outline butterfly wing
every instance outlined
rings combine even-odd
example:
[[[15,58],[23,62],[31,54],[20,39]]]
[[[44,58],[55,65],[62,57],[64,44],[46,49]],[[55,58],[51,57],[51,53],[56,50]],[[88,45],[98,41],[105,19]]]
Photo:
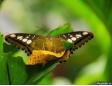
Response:
[[[39,35],[32,34],[20,33],[11,33],[13,34],[9,34],[5,36],[5,40],[10,43],[14,45],[23,50],[26,50],[24,51],[28,54],[26,55],[30,55],[32,52],[32,48],[30,47],[33,40],[34,40],[39,37],[42,37]]]
[[[93,33],[85,31],[75,31],[77,32],[73,32],[59,35],[59,37],[60,37],[69,42],[73,43],[73,45],[71,49],[70,50],[71,53],[73,53],[73,51],[74,51],[83,45],[91,39],[93,38]]]
[[[14,45],[23,50],[26,50],[24,51],[28,54],[26,55],[31,55],[33,49],[32,48],[31,44],[35,39],[39,39],[39,38],[43,40],[43,41],[45,40],[41,38],[45,38],[39,35],[32,34],[20,33],[11,33],[13,34],[9,34],[5,36],[5,40],[10,43]],[[65,40],[69,42],[72,42],[73,44],[72,48],[70,50],[71,53],[73,53],[73,51],[85,44],[89,40],[93,38],[93,33],[85,31],[75,31],[77,32],[73,32],[59,35],[58,37],[60,37]]]

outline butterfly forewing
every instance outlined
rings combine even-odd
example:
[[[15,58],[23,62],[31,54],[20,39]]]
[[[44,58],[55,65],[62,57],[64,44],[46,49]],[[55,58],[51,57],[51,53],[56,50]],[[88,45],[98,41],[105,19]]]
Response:
[[[30,55],[32,52],[32,47],[31,49],[30,45],[32,42],[34,40],[40,36],[38,35],[32,34],[18,33],[12,33],[14,34],[9,34],[5,36],[5,40],[10,43],[14,45],[23,50],[26,50],[24,51],[28,54],[26,55]]]
[[[77,32],[73,32],[60,35],[58,36],[64,39],[69,42],[73,43],[73,45],[71,49],[70,50],[72,54],[74,50],[80,47],[86,43],[87,42],[89,42],[87,41],[93,38],[93,34],[91,32],[83,31],[75,31]]]

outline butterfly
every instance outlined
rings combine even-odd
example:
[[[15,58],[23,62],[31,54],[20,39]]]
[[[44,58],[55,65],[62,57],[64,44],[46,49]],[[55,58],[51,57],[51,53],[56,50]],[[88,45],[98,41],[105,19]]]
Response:
[[[77,32],[72,32],[63,34],[53,37],[50,36],[44,37],[40,35],[31,34],[23,33],[15,33],[9,34],[5,36],[5,40],[13,45],[14,45],[23,50],[25,50],[26,53],[29,57],[29,61],[28,59],[27,65],[34,65],[39,63],[44,64],[45,64],[49,61],[54,60],[58,58],[59,58],[59,61],[57,62],[63,63],[61,62],[66,62],[67,60],[74,51],[83,45],[95,36],[93,34],[92,32],[84,31],[75,31]],[[68,41],[66,42],[72,43],[72,45],[70,49],[66,50],[65,46],[63,45],[63,41]]]

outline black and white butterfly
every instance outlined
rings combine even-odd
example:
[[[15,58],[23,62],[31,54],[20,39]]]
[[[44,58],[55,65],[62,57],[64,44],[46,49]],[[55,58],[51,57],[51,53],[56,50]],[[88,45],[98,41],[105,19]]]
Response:
[[[70,49],[70,51],[69,49],[71,55],[73,52],[74,51],[83,45],[91,39],[93,38],[93,34],[92,32],[84,31],[75,31],[77,32],[72,32],[59,35],[55,37],[49,37],[51,36],[45,37],[38,35],[33,34],[21,33],[15,33],[9,34],[5,36],[5,40],[10,43],[25,51],[28,54],[26,55],[31,55],[33,50],[44,50],[56,53],[59,53],[65,49],[62,43],[62,41],[67,41],[73,43],[73,45]]]
[[[32,53],[32,49],[31,46],[33,42],[34,42],[38,39],[43,39],[43,41],[44,43],[46,38],[49,39],[51,38],[49,37],[43,37],[39,35],[32,34],[20,33],[11,33],[13,34],[9,34],[5,36],[5,40],[10,43],[14,45],[23,50],[25,50],[28,55],[30,55]],[[54,37],[57,38],[59,38],[66,41],[73,43],[73,45],[71,49],[71,52],[85,44],[87,42],[91,39],[93,38],[93,33],[85,31],[76,31],[78,32],[74,32],[62,34],[58,36]],[[38,45],[37,47],[39,47]],[[58,47],[57,45],[56,47]]]

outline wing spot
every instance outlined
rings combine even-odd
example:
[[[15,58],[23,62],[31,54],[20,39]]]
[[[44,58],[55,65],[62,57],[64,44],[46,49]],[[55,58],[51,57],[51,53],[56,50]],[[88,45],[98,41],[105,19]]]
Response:
[[[71,34],[70,37],[73,37]]]
[[[30,36],[25,37],[28,39],[29,37]]]
[[[65,37],[67,36],[63,35],[64,38],[67,38]]]
[[[81,34],[86,35],[88,34],[88,32],[84,32]]]
[[[28,40],[26,39],[24,39],[21,41],[25,42]]]
[[[31,38],[34,39],[36,36],[35,35]],[[37,38],[38,38],[38,37],[37,36]]]
[[[72,43],[72,41],[73,40],[69,39],[67,41]]]
[[[14,37],[13,38],[17,36],[15,34],[11,34],[10,37]]]
[[[70,38],[73,40],[71,41],[76,41],[76,38],[74,37]]]
[[[78,38],[82,37],[80,34],[76,34],[76,38]]]
[[[28,39],[27,44],[29,44],[33,41],[29,40]]]
[[[17,36],[17,39],[22,40],[23,38],[23,36]]]

